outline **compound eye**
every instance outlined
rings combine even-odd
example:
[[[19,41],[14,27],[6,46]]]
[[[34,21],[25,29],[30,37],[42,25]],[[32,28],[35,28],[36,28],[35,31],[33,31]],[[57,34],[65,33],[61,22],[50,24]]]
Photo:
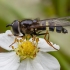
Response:
[[[19,22],[20,21],[16,20],[12,23],[12,27],[13,33],[15,36],[18,36],[20,32],[19,23]]]

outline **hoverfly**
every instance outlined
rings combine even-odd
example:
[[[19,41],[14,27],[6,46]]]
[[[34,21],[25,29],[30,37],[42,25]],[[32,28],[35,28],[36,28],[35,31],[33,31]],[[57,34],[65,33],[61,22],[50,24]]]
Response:
[[[25,19],[21,21],[16,20],[11,24],[9,24],[5,27],[11,26],[13,31],[13,35],[15,36],[19,36],[20,38],[21,34],[20,36],[21,33],[23,38],[24,35],[25,37],[25,34],[30,34],[31,36],[36,35],[37,36],[44,35],[44,38],[49,45],[50,45],[55,49],[57,49],[53,47],[53,46],[49,41],[49,31],[56,31],[58,33],[68,33],[68,30],[63,27],[70,26],[70,20],[69,22],[70,17],[64,17],[62,18],[57,18],[47,19],[41,20],[37,19],[31,20],[33,19]],[[47,32],[43,33],[44,29],[46,31]],[[48,39],[46,39],[46,36],[48,36]]]

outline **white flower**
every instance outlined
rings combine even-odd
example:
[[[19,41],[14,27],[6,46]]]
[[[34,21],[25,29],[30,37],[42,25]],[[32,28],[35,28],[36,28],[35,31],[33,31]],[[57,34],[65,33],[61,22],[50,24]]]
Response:
[[[30,46],[27,45],[22,42],[23,39],[22,38],[21,42],[17,42],[14,44],[13,44],[12,48],[10,45],[14,42],[15,38],[15,36],[8,36],[8,34],[12,34],[10,30],[8,30],[4,33],[0,34],[0,46],[5,49],[9,51],[9,52],[0,53],[0,70],[60,70],[60,65],[56,58],[51,55],[45,52],[57,51],[49,45],[47,43],[44,39],[40,38],[39,37],[39,42],[38,40],[34,42],[33,41],[31,38],[29,42],[28,42],[30,45]],[[55,44],[52,44],[55,48],[59,50],[59,46]],[[21,45],[23,49],[19,48]],[[20,51],[21,49],[22,53],[18,52],[19,51]],[[25,39],[24,42],[26,42]],[[29,43],[34,43],[32,44]],[[20,41],[20,39],[18,40]],[[24,48],[24,52],[23,50]],[[24,44],[21,44],[22,43]],[[30,53],[32,54],[29,54]]]

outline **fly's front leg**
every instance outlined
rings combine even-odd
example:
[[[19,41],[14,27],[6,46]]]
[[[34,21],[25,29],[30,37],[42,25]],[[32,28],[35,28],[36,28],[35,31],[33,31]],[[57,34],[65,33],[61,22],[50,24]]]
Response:
[[[57,49],[50,43],[49,38],[49,33],[47,29],[47,33],[46,31],[44,38],[48,44],[56,50],[59,50]],[[47,36],[47,40],[46,38]]]
[[[14,41],[9,47],[11,47],[14,43],[18,42],[18,40],[16,37]]]

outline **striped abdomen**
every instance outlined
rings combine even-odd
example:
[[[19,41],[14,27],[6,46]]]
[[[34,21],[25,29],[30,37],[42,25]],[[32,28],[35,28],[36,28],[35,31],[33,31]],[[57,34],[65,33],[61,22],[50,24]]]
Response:
[[[43,30],[56,31],[58,33],[62,33],[60,32],[64,33],[68,33],[68,32],[65,28],[60,25],[57,25],[55,21],[55,23],[50,21],[49,22],[47,21],[41,21],[40,20],[39,25],[43,27],[37,29],[39,30]],[[47,28],[47,26],[48,26],[48,27]]]

